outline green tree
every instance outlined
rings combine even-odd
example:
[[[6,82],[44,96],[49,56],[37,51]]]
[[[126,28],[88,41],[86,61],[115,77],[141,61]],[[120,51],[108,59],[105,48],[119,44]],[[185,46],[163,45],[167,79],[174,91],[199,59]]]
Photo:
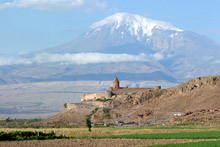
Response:
[[[91,123],[91,118],[92,117],[88,116],[86,118],[86,126],[88,127],[89,131],[90,133],[91,131],[92,126]]]

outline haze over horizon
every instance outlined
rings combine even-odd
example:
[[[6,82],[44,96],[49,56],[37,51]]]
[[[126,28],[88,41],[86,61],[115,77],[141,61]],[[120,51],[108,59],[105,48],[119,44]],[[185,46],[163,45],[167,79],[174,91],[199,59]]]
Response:
[[[39,0],[35,1],[21,0],[4,0],[0,2],[0,30],[1,34],[0,43],[0,55],[14,55],[18,54],[21,55],[27,52],[37,51],[59,45],[67,42],[73,40],[81,34],[87,32],[92,24],[118,12],[123,12],[140,15],[151,19],[163,21],[171,23],[174,26],[183,30],[188,31],[196,32],[209,38],[220,44],[220,19],[218,6],[220,5],[219,1],[208,2],[203,0],[198,2],[189,1],[179,2],[172,0],[164,1],[154,0],[146,1],[142,0],[137,2],[120,0],[120,1],[112,0],[114,1],[96,0],[55,0],[49,1]]]

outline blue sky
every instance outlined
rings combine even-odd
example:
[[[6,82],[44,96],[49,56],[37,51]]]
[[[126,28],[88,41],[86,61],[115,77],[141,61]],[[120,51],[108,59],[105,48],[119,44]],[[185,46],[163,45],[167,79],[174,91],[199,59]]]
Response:
[[[108,0],[110,1],[104,0],[37,0],[33,1],[27,0],[0,0],[0,55],[12,54],[16,54],[20,52],[29,52],[43,49],[55,46],[72,40],[81,34],[89,30],[89,26],[95,22],[100,20],[117,12],[124,12],[138,14],[153,19],[169,22],[178,28],[188,31],[192,31],[207,36],[218,43],[220,43],[220,0],[184,0],[180,1],[176,0]]]

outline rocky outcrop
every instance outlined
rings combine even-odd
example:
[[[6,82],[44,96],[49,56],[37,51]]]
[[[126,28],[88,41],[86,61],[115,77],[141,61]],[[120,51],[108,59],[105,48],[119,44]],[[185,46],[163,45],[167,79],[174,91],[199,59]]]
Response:
[[[185,117],[189,120],[196,115],[198,110],[207,110],[207,113],[203,112],[199,115],[198,114],[197,120],[199,120],[200,116],[204,119],[206,118],[210,118],[212,113],[216,114],[214,119],[220,119],[220,74],[219,76],[205,77],[201,77],[191,80],[172,88],[164,89],[160,89],[159,87],[153,88],[128,88],[113,90],[112,95],[109,100],[97,101],[91,101],[86,103],[80,104],[67,104],[66,107],[65,114],[72,112],[73,114],[70,118],[73,120],[79,117],[85,116],[92,113],[92,121],[96,123],[107,123],[123,122],[130,123],[128,122],[145,123],[153,123],[157,122],[160,123],[169,122],[175,120],[180,117]],[[99,111],[94,111],[95,108]]]
[[[220,86],[220,77],[218,76],[213,76],[209,77],[199,77],[195,79],[189,81],[180,85],[177,87],[177,91],[181,93],[185,93],[190,92],[196,89],[203,88],[201,87],[213,88],[219,86]]]

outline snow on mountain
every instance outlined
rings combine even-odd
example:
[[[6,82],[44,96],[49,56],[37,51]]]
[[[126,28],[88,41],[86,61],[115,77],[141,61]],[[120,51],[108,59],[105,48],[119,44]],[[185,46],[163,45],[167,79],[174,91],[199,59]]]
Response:
[[[137,54],[147,52],[155,52],[155,50],[163,51],[164,50],[171,49],[171,47],[176,46],[171,43],[178,41],[182,41],[179,39],[175,39],[181,36],[181,33],[185,31],[175,27],[169,23],[161,21],[152,20],[139,15],[137,15],[126,13],[117,13],[115,14],[95,23],[90,26],[91,30],[80,36],[76,39],[70,42],[57,47],[45,50],[46,52],[53,53],[76,53],[85,52],[124,53],[128,53]],[[120,47],[120,49],[117,48]]]
[[[139,38],[146,36],[152,36],[152,30],[156,28],[158,29],[169,30],[180,31],[184,31],[173,26],[169,23],[161,21],[154,20],[143,17],[139,15],[130,14],[126,13],[115,13],[115,14],[104,19],[91,25],[91,28],[97,30],[95,31],[100,31],[103,26],[108,25],[113,25],[111,31],[112,33],[122,26],[126,26],[128,29],[131,35],[134,35]],[[123,36],[123,31],[122,34]]]
[[[200,35],[194,32],[184,31],[173,26],[169,23],[153,20],[137,15],[125,13],[117,13],[91,25],[91,30],[80,36],[76,39],[68,43],[33,54],[32,59],[27,61],[35,63],[46,63],[51,64],[56,63],[56,69],[60,62],[61,63],[67,64],[68,75],[77,74],[86,74],[91,73],[95,74],[124,72],[131,73],[151,73],[155,71],[160,71],[179,80],[183,80],[200,76],[205,76],[220,73],[220,53],[219,55],[220,48],[217,44],[205,36]],[[64,76],[64,73],[53,73],[56,75]],[[36,72],[29,74],[32,75],[36,73]],[[45,66],[45,70],[49,69]],[[67,63],[72,63],[69,66]],[[130,66],[132,62],[133,66]]]

